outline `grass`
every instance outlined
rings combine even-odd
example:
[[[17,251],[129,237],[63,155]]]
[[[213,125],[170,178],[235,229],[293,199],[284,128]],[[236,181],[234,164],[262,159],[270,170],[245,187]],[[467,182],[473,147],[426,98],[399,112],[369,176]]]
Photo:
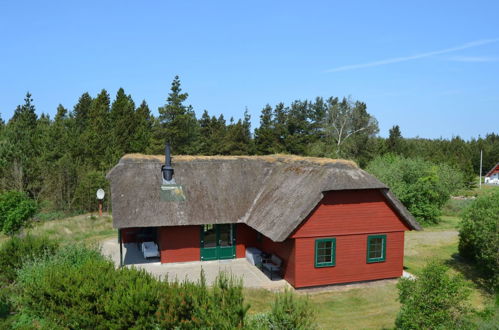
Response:
[[[395,281],[369,283],[365,287],[341,291],[312,293],[308,295],[316,314],[316,320],[320,329],[370,329],[393,328],[395,318],[398,312],[400,306],[397,300],[397,291]],[[245,294],[246,300],[250,303],[251,307],[249,311],[250,314],[264,312],[268,310],[270,301],[274,300],[273,293],[263,289],[246,289]]]
[[[88,214],[84,214],[68,218],[46,221],[35,222],[32,228],[27,229],[26,232],[35,235],[44,235],[50,238],[57,239],[63,244],[68,244],[74,242],[82,242],[91,244],[99,242],[107,238],[113,237],[117,237],[117,233],[115,229],[112,228],[112,217],[107,215],[101,217]],[[8,238],[4,235],[0,235],[0,244]]]

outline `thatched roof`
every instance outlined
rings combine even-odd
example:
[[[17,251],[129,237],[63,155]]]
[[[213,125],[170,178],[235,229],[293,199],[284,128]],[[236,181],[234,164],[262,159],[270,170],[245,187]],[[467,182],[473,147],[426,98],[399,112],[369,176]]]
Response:
[[[411,229],[420,229],[419,225],[401,203],[390,193],[385,185],[371,175],[360,169],[352,161],[282,155],[262,156],[174,156],[172,161],[175,172],[174,177],[177,183],[182,185],[187,200],[183,202],[165,202],[160,199],[161,172],[164,156],[155,156],[133,154],[125,155],[106,177],[111,181],[111,190],[113,210],[113,224],[115,228],[208,224],[219,223],[245,223],[275,241],[284,241],[322,199],[323,192],[337,190],[368,189],[381,189],[394,209]]]

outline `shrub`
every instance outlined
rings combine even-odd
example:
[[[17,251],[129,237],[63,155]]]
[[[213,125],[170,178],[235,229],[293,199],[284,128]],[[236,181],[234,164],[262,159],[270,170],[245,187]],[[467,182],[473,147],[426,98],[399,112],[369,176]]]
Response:
[[[491,291],[499,290],[499,213],[499,190],[491,193],[480,196],[464,211],[459,234],[459,251],[460,255],[474,262],[481,274],[486,280]]]
[[[207,287],[204,278],[203,272],[199,283],[184,282],[180,283],[173,283],[168,289],[162,292],[158,311],[158,322],[161,328],[170,329],[224,329],[243,328],[245,316],[249,306],[244,303],[244,298],[242,290],[242,283],[222,273],[217,278],[212,289]]]
[[[0,195],[0,231],[2,231],[6,234],[11,236],[19,232],[35,214],[37,210],[37,206],[36,202],[28,197],[25,193],[18,191],[10,191]]]
[[[17,274],[16,272],[21,269],[24,263],[40,257],[54,254],[58,247],[57,241],[42,237],[28,235],[24,237],[13,237],[0,246],[0,285],[11,283],[16,279]]]
[[[450,276],[447,267],[435,261],[431,261],[422,271],[418,278],[414,280],[402,278],[397,285],[399,290],[399,299],[401,303],[401,308],[396,320],[396,327],[400,329],[454,329],[468,327],[468,316],[470,311],[468,305],[468,298],[471,292],[460,275]]]
[[[387,185],[415,217],[419,221],[423,223],[438,223],[442,207],[449,198],[450,194],[463,186],[463,176],[461,172],[447,165],[443,164],[438,165],[431,162],[420,159],[412,159],[388,154],[376,158],[367,166],[367,171],[371,173]]]
[[[18,316],[19,321],[33,320],[37,322],[41,320],[47,324],[54,324],[62,328],[87,328],[110,329],[145,328],[154,326],[154,317],[158,304],[158,295],[163,285],[146,272],[125,268],[116,270],[113,263],[101,256],[98,251],[79,246],[70,246],[62,249],[52,257],[27,264],[19,271],[17,287],[19,292],[14,301],[20,312]]]
[[[282,293],[278,293],[272,305],[270,313],[258,314],[250,318],[249,322],[249,328],[259,330],[267,329],[278,330],[297,329],[299,330],[312,329],[316,328],[314,311],[313,311],[308,299],[296,297],[292,292],[286,291]]]

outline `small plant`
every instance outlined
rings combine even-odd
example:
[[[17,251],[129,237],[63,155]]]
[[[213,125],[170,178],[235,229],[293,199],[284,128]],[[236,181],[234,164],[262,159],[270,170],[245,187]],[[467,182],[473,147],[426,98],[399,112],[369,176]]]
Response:
[[[422,271],[418,278],[414,280],[410,279],[402,278],[397,285],[399,290],[399,299],[401,303],[401,308],[396,320],[396,327],[399,329],[451,329],[466,328],[468,325],[468,317],[470,313],[470,309],[468,305],[468,299],[471,292],[461,275],[452,276],[448,272],[449,268],[435,261],[431,261]]]

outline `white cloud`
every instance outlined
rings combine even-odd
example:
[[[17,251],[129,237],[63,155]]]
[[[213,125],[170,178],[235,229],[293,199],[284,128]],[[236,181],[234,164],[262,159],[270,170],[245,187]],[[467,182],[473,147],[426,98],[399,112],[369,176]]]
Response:
[[[488,39],[475,41],[471,42],[458,46],[450,48],[422,53],[409,56],[392,58],[376,61],[358,64],[349,65],[341,66],[324,71],[326,72],[336,72],[352,70],[379,66],[402,62],[410,61],[442,54],[454,52],[470,48],[472,48],[484,45],[498,42],[499,38],[495,39]]]
[[[494,62],[499,61],[499,57],[495,57],[477,56],[455,56],[448,59],[452,61],[463,62]]]

